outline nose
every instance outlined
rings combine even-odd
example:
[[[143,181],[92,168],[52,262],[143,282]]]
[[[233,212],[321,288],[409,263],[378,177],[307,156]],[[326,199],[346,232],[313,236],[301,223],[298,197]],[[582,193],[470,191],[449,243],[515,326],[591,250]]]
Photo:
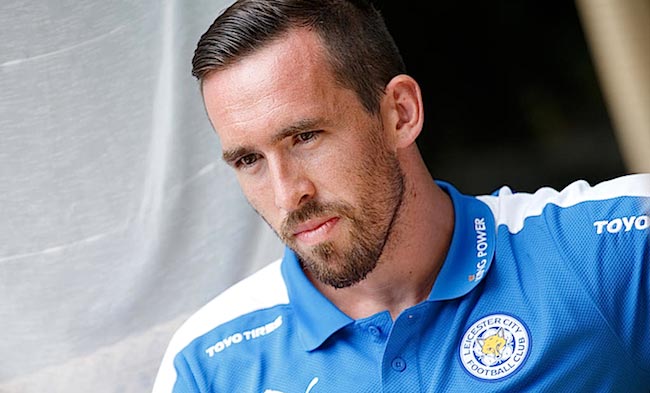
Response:
[[[291,164],[285,161],[277,161],[269,164],[272,180],[271,179],[273,189],[276,207],[286,212],[292,211],[299,207],[314,196],[315,192],[315,188],[313,183],[310,179],[305,168],[298,163]]]

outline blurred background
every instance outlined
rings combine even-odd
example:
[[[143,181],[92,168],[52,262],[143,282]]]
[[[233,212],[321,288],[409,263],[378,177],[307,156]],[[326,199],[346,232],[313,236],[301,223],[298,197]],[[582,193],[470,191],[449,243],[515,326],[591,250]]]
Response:
[[[3,0],[0,4],[0,268],[0,393],[112,393],[149,392],[170,335],[188,316],[228,286],[281,255],[283,247],[245,201],[231,171],[220,160],[220,147],[203,109],[197,84],[190,74],[193,51],[199,37],[230,0],[120,0],[108,2],[96,0]],[[579,178],[594,183],[645,168],[649,172],[650,42],[650,3],[646,0],[593,0],[530,2],[472,2],[376,1],[401,48],[410,71],[422,84],[426,108],[425,129],[418,142],[435,178],[451,182],[465,193],[491,193],[506,183],[518,191],[532,191],[542,186],[561,188]]]
[[[379,1],[375,2],[381,9],[406,61],[409,72],[421,82],[425,104],[425,131],[418,140],[426,161],[435,178],[451,181],[467,193],[490,193],[504,183],[516,190],[532,192],[541,186],[563,187],[578,177],[594,183],[627,173],[630,169],[625,163],[596,70],[595,63],[580,17],[578,3],[556,0],[541,2],[469,2]],[[614,13],[607,1],[584,1],[582,6],[596,8],[614,18],[630,17]],[[640,33],[639,51],[650,49],[646,27]],[[650,2],[644,1],[636,5],[646,22]],[[650,72],[646,67],[644,76],[647,80]],[[650,135],[647,121],[643,128]],[[604,33],[615,36],[616,30]],[[611,72],[627,72],[620,68]],[[632,9],[633,0],[626,3]]]

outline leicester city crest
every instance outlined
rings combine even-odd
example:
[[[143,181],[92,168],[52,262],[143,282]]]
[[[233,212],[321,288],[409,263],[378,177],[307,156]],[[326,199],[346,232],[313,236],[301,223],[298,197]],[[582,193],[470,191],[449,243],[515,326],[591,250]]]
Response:
[[[522,366],[529,353],[531,344],[528,329],[520,320],[513,316],[505,314],[493,314],[484,317],[472,324],[465,332],[460,343],[459,352],[460,361],[465,370],[474,377],[484,380],[496,380],[504,378],[512,374]]]

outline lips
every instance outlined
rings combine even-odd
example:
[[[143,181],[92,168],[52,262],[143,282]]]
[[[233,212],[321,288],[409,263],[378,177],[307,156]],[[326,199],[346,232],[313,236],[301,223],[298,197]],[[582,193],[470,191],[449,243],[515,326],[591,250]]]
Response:
[[[339,220],[339,217],[327,217],[325,218],[312,219],[302,223],[295,228],[294,233],[295,238],[305,244],[312,245],[319,243],[327,239],[329,235]]]

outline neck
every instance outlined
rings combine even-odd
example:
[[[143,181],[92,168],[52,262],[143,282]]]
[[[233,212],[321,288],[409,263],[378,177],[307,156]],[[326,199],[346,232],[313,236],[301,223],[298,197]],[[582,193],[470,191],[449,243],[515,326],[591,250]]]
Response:
[[[435,184],[418,152],[402,158],[402,163],[405,175],[405,192],[400,210],[376,268],[361,282],[347,288],[337,289],[312,280],[318,289],[345,313],[355,319],[363,318],[385,310],[389,311],[394,320],[403,310],[424,301],[429,294],[448,251],[452,236],[454,221],[453,207],[449,196]]]

